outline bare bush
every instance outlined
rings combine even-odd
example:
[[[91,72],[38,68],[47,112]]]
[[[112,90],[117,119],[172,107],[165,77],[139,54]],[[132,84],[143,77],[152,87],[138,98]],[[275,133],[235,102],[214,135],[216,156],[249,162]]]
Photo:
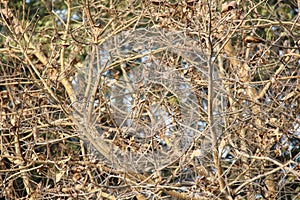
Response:
[[[299,199],[299,100],[300,96],[299,85],[299,1],[171,1],[67,1],[32,1],[1,1],[0,86],[0,129],[1,133],[0,180],[1,197],[8,199],[194,199]]]

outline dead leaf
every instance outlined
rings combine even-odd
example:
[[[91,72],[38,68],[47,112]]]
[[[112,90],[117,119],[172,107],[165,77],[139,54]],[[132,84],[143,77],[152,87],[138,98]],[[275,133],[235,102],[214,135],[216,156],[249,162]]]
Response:
[[[141,194],[137,194],[136,196],[137,200],[146,200],[146,197],[145,196]]]
[[[61,179],[65,173],[65,170],[61,170],[60,172],[56,173],[56,180],[55,178],[56,181],[54,182],[58,183]]]
[[[202,156],[203,154],[203,152],[199,149],[195,150],[194,150],[191,155],[191,158],[198,157]]]
[[[251,36],[247,36],[244,40],[244,42],[249,43],[263,43],[263,40],[257,37]]]
[[[226,2],[222,4],[221,14],[222,13],[224,13],[229,11],[233,9],[236,9],[237,7],[238,6],[236,1],[232,1],[230,2]]]

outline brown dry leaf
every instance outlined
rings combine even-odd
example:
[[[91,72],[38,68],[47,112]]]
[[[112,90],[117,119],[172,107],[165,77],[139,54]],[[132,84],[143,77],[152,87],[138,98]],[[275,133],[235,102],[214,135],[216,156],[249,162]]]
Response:
[[[224,13],[229,11],[233,9],[236,9],[237,7],[238,6],[236,1],[232,1],[230,2],[226,2],[222,4],[221,14],[222,13]]]
[[[113,196],[109,194],[102,191],[101,192],[101,196],[107,199],[111,200],[115,200],[117,199]]]
[[[249,43],[262,43],[263,41],[263,40],[257,37],[251,36],[247,36],[244,40],[244,42]]]
[[[56,181],[54,182],[58,183],[61,179],[65,173],[67,171],[63,170],[59,171],[61,172],[56,173],[56,180],[55,178]]]
[[[202,156],[203,154],[201,150],[199,149],[195,150],[194,150],[191,155],[191,158],[198,157]]]
[[[137,200],[146,200],[146,197],[145,196],[141,194],[137,194],[136,196]]]
[[[75,186],[75,190],[78,191],[82,190],[84,187],[84,185],[82,184],[76,184]]]

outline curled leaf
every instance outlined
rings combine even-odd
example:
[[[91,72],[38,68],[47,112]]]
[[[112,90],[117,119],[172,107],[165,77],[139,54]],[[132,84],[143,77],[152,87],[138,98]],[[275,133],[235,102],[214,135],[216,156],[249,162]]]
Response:
[[[245,36],[244,42],[249,43],[262,43],[263,41],[263,40],[257,37],[251,36],[247,36],[246,38]]]
[[[236,1],[232,1],[230,2],[226,2],[222,4],[221,14],[222,13],[224,13],[229,11],[233,9],[236,9],[237,7],[238,6]]]

